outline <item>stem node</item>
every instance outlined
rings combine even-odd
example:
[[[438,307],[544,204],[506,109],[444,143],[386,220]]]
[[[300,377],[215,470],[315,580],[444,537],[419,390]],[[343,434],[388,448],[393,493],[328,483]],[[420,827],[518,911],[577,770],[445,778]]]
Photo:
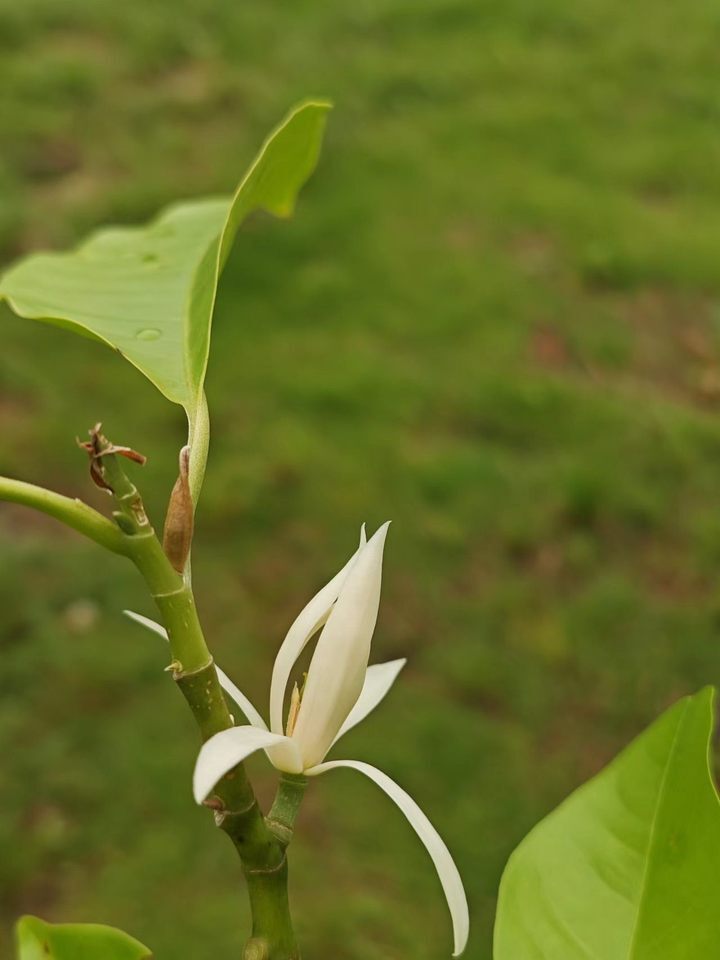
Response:
[[[263,939],[259,938],[253,938],[246,943],[243,955],[243,960],[269,960],[269,950],[267,942]]]

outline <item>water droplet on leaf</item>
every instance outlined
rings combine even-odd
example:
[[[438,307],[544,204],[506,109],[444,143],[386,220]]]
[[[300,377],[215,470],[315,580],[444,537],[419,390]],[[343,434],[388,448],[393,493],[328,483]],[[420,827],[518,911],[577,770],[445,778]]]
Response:
[[[156,328],[143,328],[136,333],[136,339],[147,341],[152,341],[158,339],[161,335],[161,331]]]

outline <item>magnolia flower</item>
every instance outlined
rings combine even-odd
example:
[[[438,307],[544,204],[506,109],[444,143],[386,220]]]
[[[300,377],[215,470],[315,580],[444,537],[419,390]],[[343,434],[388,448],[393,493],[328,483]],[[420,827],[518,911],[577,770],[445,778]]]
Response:
[[[218,676],[223,689],[242,711],[249,724],[232,727],[213,736],[201,748],[194,772],[193,791],[198,804],[206,800],[220,779],[251,754],[262,749],[280,772],[313,777],[339,767],[349,767],[364,774],[386,792],[405,815],[429,853],[437,871],[451,913],[454,935],[454,957],[465,949],[469,926],[468,906],[460,875],[445,843],[413,799],[387,775],[365,762],[350,760],[324,760],[328,752],[345,733],[365,718],[383,700],[406,661],[401,659],[368,667],[370,647],[379,607],[383,550],[388,524],[384,524],[368,542],[363,529],[357,551],[335,577],[316,594],[292,624],[277,655],[272,674],[269,711],[270,727],[244,694],[218,669]],[[295,683],[286,717],[283,712],[287,689],[294,665],[307,644],[322,627],[302,690]],[[166,637],[165,629],[144,617],[125,611],[135,620]]]

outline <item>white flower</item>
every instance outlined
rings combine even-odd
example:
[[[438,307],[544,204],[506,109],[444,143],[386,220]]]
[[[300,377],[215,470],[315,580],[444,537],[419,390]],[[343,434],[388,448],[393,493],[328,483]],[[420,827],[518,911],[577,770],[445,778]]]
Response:
[[[336,576],[312,598],[291,626],[275,660],[270,690],[270,729],[253,705],[221,670],[217,670],[221,685],[247,718],[249,725],[237,726],[216,734],[202,746],[195,768],[193,785],[196,802],[202,803],[223,776],[256,750],[264,749],[272,764],[282,772],[313,777],[339,766],[358,770],[380,786],[404,814],[431,855],[448,903],[454,930],[454,957],[465,949],[469,927],[468,905],[459,872],[443,840],[412,798],[384,773],[362,761],[324,759],[340,737],[366,717],[383,700],[406,661],[401,659],[368,667],[370,647],[379,607],[383,550],[388,527],[385,523],[368,542],[363,529],[358,549]],[[295,685],[285,720],[284,703],[291,673],[303,649],[321,628],[302,693]],[[166,638],[164,627],[128,610],[129,616]]]

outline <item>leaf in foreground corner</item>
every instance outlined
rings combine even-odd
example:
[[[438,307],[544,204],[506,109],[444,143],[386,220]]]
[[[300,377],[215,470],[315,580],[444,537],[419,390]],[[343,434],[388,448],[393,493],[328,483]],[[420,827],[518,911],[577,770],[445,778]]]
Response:
[[[17,923],[16,930],[18,950],[17,960],[151,960],[152,953],[135,939],[115,928],[93,924],[50,924],[31,916],[25,916]]]
[[[0,278],[0,294],[18,315],[55,324],[102,341],[115,348],[147,376],[168,399],[184,406],[192,423],[201,400],[209,350],[211,322],[219,276],[241,222],[252,212],[261,208],[283,218],[291,215],[297,194],[316,166],[329,104],[308,101],[291,112],[266,141],[233,196],[172,205],[146,226],[113,228],[97,231],[71,253],[39,253],[20,260]]]
[[[713,726],[713,691],[709,688],[674,705],[599,775],[577,791],[528,835],[511,857],[501,883],[495,934],[495,960],[683,960],[720,956],[720,806],[708,765],[708,748]]]

